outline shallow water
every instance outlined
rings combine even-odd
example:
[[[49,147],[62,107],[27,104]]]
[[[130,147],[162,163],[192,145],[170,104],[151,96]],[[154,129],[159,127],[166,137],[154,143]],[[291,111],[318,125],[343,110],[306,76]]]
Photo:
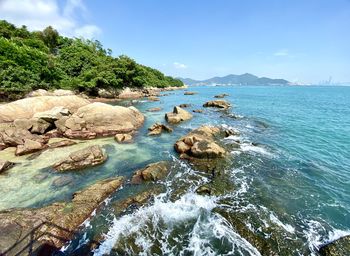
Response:
[[[181,90],[162,97],[160,102],[139,101],[133,104],[146,115],[145,125],[138,133],[133,144],[118,145],[111,138],[85,142],[101,144],[106,148],[110,158],[104,165],[71,174],[73,181],[62,187],[54,187],[51,182],[60,175],[51,171],[49,167],[53,160],[78,148],[80,144],[61,151],[46,152],[33,160],[22,159],[20,164],[0,177],[0,208],[21,207],[38,207],[55,201],[68,199],[73,192],[99,179],[121,175],[130,177],[135,170],[149,163],[165,159],[172,161],[172,170],[166,180],[158,183],[163,192],[147,205],[140,208],[133,208],[121,213],[115,211],[115,205],[122,199],[148,188],[148,185],[136,186],[126,185],[112,196],[102,208],[84,224],[80,233],[63,251],[68,255],[102,255],[106,253],[117,255],[129,254],[152,255],[255,255],[264,254],[242,237],[235,226],[226,219],[222,212],[230,213],[249,230],[271,242],[271,246],[278,246],[281,253],[287,255],[316,254],[317,246],[350,232],[350,87],[248,87],[197,87],[188,89],[199,93],[191,96],[185,96]],[[220,197],[199,196],[194,192],[197,187],[206,182],[206,177],[178,158],[173,149],[174,142],[180,137],[202,124],[222,125],[238,129],[241,135],[227,138],[223,142],[229,144],[238,139],[241,143],[241,150],[232,152],[235,160],[227,170],[235,190]],[[235,106],[229,111],[236,116],[229,116],[212,109],[204,109],[205,113],[193,113],[194,119],[175,126],[172,134],[163,134],[158,137],[146,137],[147,130],[155,121],[164,122],[164,113],[170,111],[174,105],[185,103],[193,104],[188,110],[199,109],[205,101],[220,93],[231,94],[226,99]],[[101,245],[94,249],[89,248],[92,240],[99,240]],[[164,109],[160,112],[147,112],[146,109],[159,106]],[[39,173],[49,174],[42,181],[37,179]]]

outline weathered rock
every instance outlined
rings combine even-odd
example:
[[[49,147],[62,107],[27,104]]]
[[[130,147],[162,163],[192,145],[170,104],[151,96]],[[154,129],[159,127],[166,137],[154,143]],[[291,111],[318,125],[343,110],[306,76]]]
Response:
[[[158,162],[147,165],[146,167],[140,170],[136,171],[131,180],[132,185],[133,184],[139,184],[145,181],[156,181],[162,179],[168,174],[169,170],[169,163],[165,161],[160,161],[162,162]]]
[[[39,134],[43,134],[51,128],[52,128],[52,124],[44,120],[45,119],[31,118],[30,121],[32,125],[31,130],[30,128],[31,133]]]
[[[62,106],[68,109],[72,113],[76,111],[77,109],[90,103],[89,101],[78,96],[73,95],[71,96],[63,96],[59,97],[55,96],[44,96],[32,97],[19,100],[6,104],[0,105],[0,123],[5,122],[12,122],[17,119],[28,119],[32,118],[34,114],[38,112],[42,112],[50,110],[55,107]]]
[[[101,88],[101,89],[98,90],[98,96],[103,98],[112,99],[110,98],[115,98],[117,93],[115,93],[117,92],[113,90],[109,90]]]
[[[31,121],[32,120],[26,119],[18,119],[14,120],[14,126],[18,129],[30,130],[31,129],[33,125]]]
[[[47,147],[46,146],[46,145],[37,141],[36,141],[29,139],[25,139],[24,142],[24,144],[20,145],[17,146],[15,154],[16,155],[18,156],[33,153],[39,151]]]
[[[53,186],[56,187],[61,187],[69,184],[73,182],[73,177],[69,176],[61,176],[63,177],[59,177],[55,179],[52,183]]]
[[[130,134],[116,134],[114,138],[115,138],[115,140],[119,143],[130,143],[133,139],[132,135]]]
[[[221,132],[220,128],[207,126],[203,126],[196,129],[191,132],[187,135],[183,137],[175,143],[174,147],[177,152],[181,154],[185,154],[192,157],[199,158],[205,158],[207,159],[223,157],[226,153],[225,149],[218,145],[215,141],[215,136]]]
[[[31,133],[27,130],[23,129],[19,129],[12,127],[8,128],[3,131],[0,131],[0,143],[2,146],[2,148],[11,147],[15,147],[18,145],[23,145],[25,141],[25,139],[28,139],[40,142],[41,143],[46,143],[46,140],[42,136],[33,134]]]
[[[213,101],[209,101],[207,102],[202,106],[207,107],[212,107],[224,109],[227,109],[232,106],[226,101],[224,100],[215,100]]]
[[[150,112],[157,112],[162,110],[162,108],[158,107],[154,107],[156,108],[151,108],[146,111]]]
[[[164,131],[169,133],[173,131],[173,129],[163,124],[160,123],[156,123],[154,124],[149,128],[148,129],[150,132],[149,131],[148,135],[158,135],[160,134]]]
[[[118,96],[118,98],[123,99],[135,99],[143,97],[143,94],[139,91],[133,91],[129,88],[125,88]]]
[[[223,93],[224,94],[215,95],[214,98],[223,98],[227,96],[229,96],[229,94]]]
[[[105,103],[95,102],[80,108],[71,116],[67,117],[63,117],[55,122],[56,127],[68,138],[90,138],[114,135],[120,133],[129,133],[134,131],[140,127],[144,123],[144,118],[143,114],[133,107],[113,106]]]
[[[54,148],[63,147],[74,145],[78,143],[77,142],[70,140],[65,139],[57,142],[55,142],[48,144],[49,149],[50,148]]]
[[[147,99],[150,101],[160,101],[160,99],[158,97],[154,96],[149,96]]]
[[[184,108],[190,107],[192,105],[190,104],[180,104],[179,107]]]
[[[35,113],[33,117],[34,118],[44,120],[47,122],[52,123],[57,120],[63,117],[64,116],[68,116],[71,114],[69,110],[68,109],[61,106],[57,106],[59,107],[55,107],[47,111]]]
[[[84,168],[94,166],[102,163],[106,161],[107,159],[107,155],[104,151],[100,146],[94,145],[95,146],[90,146],[86,148],[76,151],[72,153],[66,158],[54,164],[53,167],[56,171],[63,171],[83,169]]]
[[[324,245],[319,249],[319,253],[323,256],[344,256],[349,255],[350,251],[350,235],[348,235],[340,238],[328,244]]]
[[[201,109],[197,109],[192,111],[195,113],[201,113],[205,112]]]
[[[11,162],[6,160],[0,160],[0,173],[1,173],[9,169],[13,166],[14,166],[14,163]]]
[[[196,92],[188,91],[183,94],[185,95],[194,95],[198,93]]]
[[[27,97],[31,97],[46,96],[70,96],[75,94],[74,92],[70,90],[58,89],[57,89],[53,91],[48,91],[43,89],[39,89],[34,91],[33,91],[27,95]]]
[[[9,255],[28,255],[30,249],[33,255],[45,255],[43,253],[47,253],[51,250],[57,250],[68,241],[74,237],[79,227],[104,200],[118,189],[123,183],[123,177],[117,177],[117,178],[102,180],[90,186],[85,189],[74,194],[71,202],[55,203],[46,207],[35,209],[17,209],[7,210],[0,212],[0,254]]]
[[[179,107],[175,106],[173,110],[173,112],[166,113],[165,116],[166,121],[170,123],[177,123],[188,120],[192,118],[192,115],[188,112]]]

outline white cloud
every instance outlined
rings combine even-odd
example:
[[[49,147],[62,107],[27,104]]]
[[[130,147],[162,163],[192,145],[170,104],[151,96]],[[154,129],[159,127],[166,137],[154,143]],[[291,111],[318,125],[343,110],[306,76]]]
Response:
[[[289,53],[288,49],[281,49],[277,51],[274,53],[274,56],[279,56],[283,57],[284,56],[288,56],[289,54]]]
[[[87,24],[83,21],[86,19],[87,9],[81,0],[67,0],[64,6],[60,7],[57,0],[0,0],[0,19],[4,19],[18,26],[26,25],[29,30],[41,30],[50,25],[56,29],[62,34],[66,36],[73,36],[89,38],[90,39],[97,36],[102,31],[95,25],[91,24]]]
[[[176,69],[185,69],[188,67],[184,64],[180,63],[177,62],[174,62],[173,65]]]

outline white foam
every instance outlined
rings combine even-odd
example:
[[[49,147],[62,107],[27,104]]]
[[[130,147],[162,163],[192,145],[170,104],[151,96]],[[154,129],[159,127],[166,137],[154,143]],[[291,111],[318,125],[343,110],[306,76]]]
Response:
[[[251,152],[260,154],[265,155],[271,157],[273,157],[273,154],[269,152],[264,148],[260,146],[255,146],[250,143],[242,143],[240,146],[240,147],[243,152]]]
[[[286,230],[286,231],[290,233],[294,233],[295,232],[295,228],[288,224],[284,224],[283,222],[279,220],[277,216],[273,213],[272,214],[271,212],[269,217],[271,221],[272,222]]]

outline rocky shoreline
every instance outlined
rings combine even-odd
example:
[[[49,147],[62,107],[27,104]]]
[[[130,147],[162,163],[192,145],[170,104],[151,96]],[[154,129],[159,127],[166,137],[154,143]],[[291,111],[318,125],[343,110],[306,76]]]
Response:
[[[145,98],[150,101],[158,101],[161,91],[173,90],[177,88],[132,90],[128,88],[122,91],[112,91],[100,90],[97,98],[91,99],[81,95],[75,95],[72,91],[60,90],[50,92],[43,90],[34,91],[26,98],[13,102],[0,105],[0,151],[13,149],[14,158],[28,155],[33,159],[46,150],[73,146],[81,140],[90,140],[103,137],[114,137],[117,143],[132,143],[133,139],[145,122],[145,116],[135,107],[114,106],[106,103],[110,101]],[[90,218],[94,210],[99,208],[107,198],[111,196],[125,184],[136,186],[143,184],[152,184],[151,188],[136,195],[133,195],[113,206],[116,212],[121,212],[132,205],[141,205],[160,192],[157,182],[166,179],[170,172],[169,161],[159,161],[145,166],[135,171],[129,181],[124,177],[116,177],[100,180],[73,194],[70,201],[52,203],[44,207],[29,209],[7,209],[0,212],[0,255],[27,255],[29,251],[34,255],[40,255],[57,250],[74,237],[84,221]],[[223,142],[227,137],[239,135],[238,131],[220,126],[200,126],[178,139],[174,144],[174,149],[179,158],[186,161],[207,178],[207,182],[196,189],[197,194],[220,196],[234,189],[224,168],[235,159],[230,153],[240,148],[240,141],[229,144]],[[72,152],[66,156],[51,163],[50,170],[59,173],[74,172],[105,163],[108,158],[105,148],[93,144]],[[172,132],[177,129],[177,125],[195,117],[187,109],[191,104],[182,104],[174,107],[173,111],[165,114],[164,120],[168,124],[156,123],[148,128],[148,137]],[[237,230],[240,235],[248,240],[251,244],[265,252],[266,255],[278,255],[279,251],[250,230],[236,219],[234,214],[223,213],[217,209]],[[320,248],[321,255],[342,255],[338,248],[348,248],[350,240],[346,237]],[[214,97],[221,99],[203,102],[203,107],[215,108],[225,115],[232,106],[228,101],[222,99],[228,94],[221,94]],[[0,159],[0,176],[10,172],[17,162]],[[55,183],[63,186],[70,182],[64,179]],[[148,112],[157,112],[162,108],[151,108]],[[185,91],[185,95],[193,95],[198,93]],[[202,113],[204,109],[198,109],[192,112]]]

